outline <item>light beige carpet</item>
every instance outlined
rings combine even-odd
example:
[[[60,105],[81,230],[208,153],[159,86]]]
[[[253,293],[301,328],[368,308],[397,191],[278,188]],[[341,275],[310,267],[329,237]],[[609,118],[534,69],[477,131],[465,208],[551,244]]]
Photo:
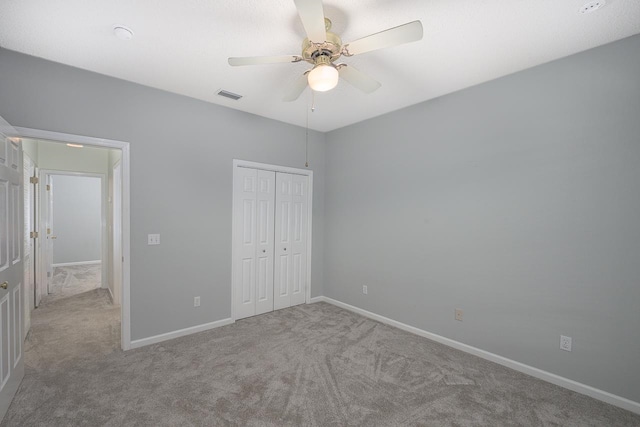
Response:
[[[6,426],[392,426],[640,426],[640,416],[598,401],[324,303],[299,306],[243,320],[221,328],[127,352],[118,351],[119,332],[118,309],[112,306],[104,290],[96,290],[46,304],[35,312],[31,336],[25,350],[27,369],[25,379],[2,424]]]
[[[49,301],[61,298],[64,298],[86,292],[101,287],[101,274],[102,272],[100,264],[91,264],[89,265],[59,266],[54,268],[54,272],[49,291],[49,295],[47,297]]]

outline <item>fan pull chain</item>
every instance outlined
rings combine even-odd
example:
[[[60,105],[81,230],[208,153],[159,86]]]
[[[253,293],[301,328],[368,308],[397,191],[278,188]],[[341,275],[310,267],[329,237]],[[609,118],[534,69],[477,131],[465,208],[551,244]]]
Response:
[[[305,167],[309,168],[308,157],[308,145],[309,123],[309,111],[307,108],[306,113],[306,135],[305,156]],[[311,90],[311,112],[315,112],[315,94],[313,90]]]

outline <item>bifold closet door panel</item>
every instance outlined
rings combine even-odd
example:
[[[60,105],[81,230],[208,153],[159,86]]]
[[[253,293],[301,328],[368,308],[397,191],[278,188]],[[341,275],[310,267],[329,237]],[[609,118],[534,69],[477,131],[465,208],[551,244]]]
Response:
[[[244,168],[236,168],[234,183],[234,210],[236,229],[234,234],[236,239],[234,261],[235,318],[239,319],[267,312],[273,311],[273,255],[275,180],[275,172]]]
[[[237,167],[234,183],[234,199],[235,203],[234,210],[236,228],[235,233],[236,238],[234,260],[235,318],[239,319],[255,315],[256,265],[256,208],[257,170]]]
[[[273,287],[274,283],[274,240],[275,188],[275,172],[271,171],[257,170],[257,176],[256,213],[257,217],[256,226],[256,314],[261,314],[274,311],[274,291]]]
[[[291,255],[292,265],[291,288],[291,305],[305,304],[306,296],[307,264],[307,217],[308,183],[308,177],[299,175],[292,175],[292,209],[290,222],[291,232]]]
[[[307,266],[306,257],[306,230],[307,188],[308,178],[304,176],[281,173],[276,173],[275,260],[274,309],[280,309],[305,302],[306,278],[306,270]]]
[[[290,224],[292,197],[292,175],[284,173],[276,173],[276,182],[275,238],[274,293],[274,309],[280,309],[288,307],[291,305],[290,291],[291,287],[291,260],[290,251],[291,233]]]

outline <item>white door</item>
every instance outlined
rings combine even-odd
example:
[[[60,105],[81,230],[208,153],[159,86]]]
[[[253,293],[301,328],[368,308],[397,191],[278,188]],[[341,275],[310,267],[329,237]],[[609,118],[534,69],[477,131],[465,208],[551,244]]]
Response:
[[[236,228],[234,235],[237,239],[234,246],[234,262],[235,318],[239,319],[267,312],[273,310],[273,206],[275,182],[275,172],[245,168],[235,168],[234,175],[234,223]]]
[[[307,195],[308,178],[304,176],[284,173],[276,173],[275,251],[275,259],[274,276],[275,280],[274,309],[280,309],[304,303],[305,299],[307,271]]]
[[[290,226],[291,230],[291,247],[292,267],[291,298],[290,305],[292,306],[304,303],[306,299],[307,277],[307,237],[308,181],[308,177],[299,175],[292,175],[292,214]]]
[[[22,173],[22,152],[19,140],[13,141],[0,132],[0,419],[4,416],[24,375],[24,367],[22,353],[23,333],[23,306],[22,302],[23,270],[21,248],[23,244],[22,207],[23,198]],[[0,117],[0,122],[4,122]]]
[[[262,314],[268,312],[273,311],[274,307],[273,291],[274,275],[273,267],[274,243],[274,207],[275,185],[275,173],[271,171],[257,170],[256,219],[256,299],[256,309],[255,314]]]
[[[114,304],[121,304],[122,274],[122,212],[121,208],[122,192],[122,178],[121,163],[117,162],[113,169],[113,194],[112,211],[113,225],[112,232],[113,252],[112,256],[113,264],[113,292]]]
[[[35,266],[34,301],[34,306],[38,307],[40,304],[42,296],[42,286],[44,273],[43,272],[44,266],[41,260],[43,252],[42,247],[43,238],[44,234],[40,228],[42,223],[40,216],[42,196],[39,190],[40,184],[33,184],[34,199],[33,210],[33,219],[34,221],[33,230],[38,232],[38,238],[34,239],[34,246],[33,259]],[[33,176],[39,177],[39,170],[36,165]]]
[[[35,165],[30,157],[23,153],[23,183],[24,199],[23,203],[24,209],[24,244],[23,248],[24,288],[24,314],[25,325],[23,330],[25,338],[30,328],[30,317],[31,310],[35,308],[35,248],[35,239],[31,232],[36,232],[35,225],[34,198],[34,185],[30,181],[35,172]]]
[[[53,245],[56,238],[53,234],[53,177],[49,174],[43,172],[40,181],[45,183],[41,187],[41,212],[42,216],[40,237],[42,241],[42,255],[41,259],[42,263],[42,275],[39,286],[41,296],[45,296],[50,293],[51,285],[51,281],[53,278]],[[38,299],[37,304],[41,303]]]
[[[235,318],[239,319],[303,303],[306,299],[307,279],[307,238],[308,180],[307,176],[243,167],[234,167],[233,207],[234,225],[233,281]]]

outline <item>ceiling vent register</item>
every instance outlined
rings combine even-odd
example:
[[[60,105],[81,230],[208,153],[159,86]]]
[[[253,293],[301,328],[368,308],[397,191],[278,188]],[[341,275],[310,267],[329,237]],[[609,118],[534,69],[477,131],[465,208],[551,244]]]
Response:
[[[217,95],[231,99],[236,101],[242,98],[242,95],[239,95],[225,90],[221,90],[219,91],[218,91]]]

